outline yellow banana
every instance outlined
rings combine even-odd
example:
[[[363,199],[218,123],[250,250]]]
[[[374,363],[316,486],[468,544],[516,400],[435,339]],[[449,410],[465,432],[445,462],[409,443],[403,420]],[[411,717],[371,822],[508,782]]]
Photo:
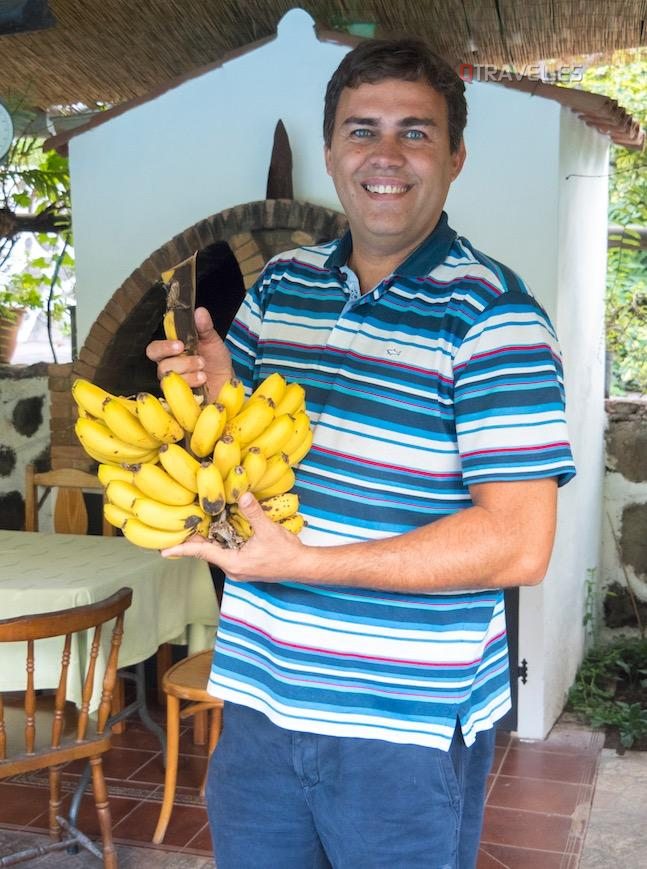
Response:
[[[308,430],[300,444],[289,454],[289,462],[292,467],[298,465],[309,451],[313,441],[313,434],[312,430]]]
[[[257,484],[264,474],[267,466],[267,460],[259,448],[255,446],[250,446],[247,450],[245,457],[241,463],[247,474],[250,490]]]
[[[108,522],[115,527],[121,529],[125,523],[126,520],[133,517],[133,513],[128,510],[123,509],[114,504],[108,502],[103,505],[103,515]]]
[[[232,504],[237,503],[239,499],[249,488],[249,483],[245,469],[240,465],[236,465],[229,473],[224,481],[224,489],[226,504]]]
[[[250,401],[262,396],[271,399],[276,406],[283,397],[286,391],[287,383],[280,373],[274,372],[264,379],[260,385],[253,391],[250,397]]]
[[[85,379],[81,378],[77,378],[72,385],[72,394],[76,403],[81,409],[95,418],[100,419],[103,415],[103,402],[108,398],[114,397],[107,391]]]
[[[227,420],[227,412],[224,405],[217,403],[205,405],[201,410],[190,439],[190,449],[197,457],[203,457],[212,454],[216,443],[223,431]]]
[[[205,461],[200,464],[197,473],[198,499],[200,505],[205,513],[216,516],[220,514],[225,506],[225,486],[221,475],[215,463],[211,461]]]
[[[295,480],[295,476],[292,468],[289,468],[274,484],[263,489],[259,489],[253,493],[259,501],[268,499],[276,495],[279,495],[289,491],[294,486]]]
[[[185,506],[169,505],[149,498],[138,497],[132,505],[132,511],[136,517],[146,524],[152,527],[172,531],[196,528],[205,518],[205,514],[198,504],[194,503]]]
[[[274,418],[263,432],[250,443],[248,449],[255,447],[259,449],[267,458],[284,449],[284,445],[291,439],[294,429],[294,418],[288,414],[283,414]]]
[[[164,315],[163,320],[163,328],[166,340],[177,340],[178,336],[175,324],[174,310],[167,310]]]
[[[301,443],[310,426],[310,421],[306,411],[300,411],[293,415],[293,433],[291,438],[287,441],[283,447],[283,451],[289,454],[295,450]]]
[[[299,497],[294,493],[290,492],[286,492],[261,501],[261,506],[266,515],[273,521],[277,522],[287,518],[295,514],[299,508]]]
[[[284,413],[295,414],[300,410],[305,400],[305,390],[300,384],[293,382],[288,385],[282,398],[276,405],[275,411],[277,416]]]
[[[103,420],[114,435],[127,443],[149,450],[155,449],[160,446],[161,441],[151,436],[146,430],[136,416],[119,401],[115,398],[107,398],[103,405]]]
[[[183,486],[196,494],[198,490],[196,476],[200,463],[182,447],[178,444],[172,444],[163,444],[159,449],[159,459],[160,463],[166,472],[175,480]]]
[[[132,505],[137,498],[141,497],[141,493],[136,486],[123,480],[111,480],[106,487],[105,495],[108,502],[124,510],[132,511]]]
[[[253,529],[247,518],[233,506],[230,509],[228,517],[228,521],[243,540],[247,540],[253,535]]]
[[[142,392],[137,395],[137,415],[140,422],[149,435],[163,443],[171,444],[180,441],[184,436],[184,430],[171,414],[165,409],[157,397],[149,393]]]
[[[216,398],[216,402],[225,406],[227,413],[227,418],[232,419],[240,410],[245,400],[244,388],[242,382],[235,377],[226,381],[222,386]]]
[[[267,489],[272,486],[290,469],[289,460],[287,454],[281,452],[268,459],[265,473],[257,483],[253,486],[252,490],[254,494],[259,490]]]
[[[299,533],[304,527],[307,524],[302,514],[298,513],[278,522],[278,524],[295,535]]]
[[[75,424],[75,432],[84,448],[92,450],[96,453],[109,458],[113,462],[121,463],[136,462],[142,461],[151,451],[151,449],[134,446],[116,437],[103,423],[98,420],[78,418]]]
[[[261,397],[247,403],[243,408],[232,420],[227,423],[226,431],[237,437],[242,447],[250,443],[264,431],[274,418],[274,406],[272,400]]]
[[[241,450],[239,441],[231,434],[225,432],[216,443],[213,454],[213,460],[224,480],[232,469],[241,462]]]
[[[196,397],[187,383],[181,375],[174,371],[170,371],[161,377],[161,389],[174,417],[187,432],[193,431],[200,413],[200,406],[196,399]]]
[[[104,487],[107,487],[108,483],[114,480],[119,480],[134,484],[134,474],[132,470],[123,467],[110,464],[100,464],[97,470],[97,477]]]
[[[116,395],[114,399],[133,414],[137,414],[137,408],[136,399],[134,398],[124,396]]]
[[[185,529],[177,531],[171,531],[154,528],[147,525],[134,517],[126,520],[122,528],[123,535],[132,543],[143,548],[161,550],[182,543],[194,534],[194,529]]]
[[[166,504],[181,505],[191,504],[195,498],[195,493],[183,486],[171,477],[167,472],[157,465],[149,463],[133,465],[135,476],[135,485],[142,493],[148,497]]]

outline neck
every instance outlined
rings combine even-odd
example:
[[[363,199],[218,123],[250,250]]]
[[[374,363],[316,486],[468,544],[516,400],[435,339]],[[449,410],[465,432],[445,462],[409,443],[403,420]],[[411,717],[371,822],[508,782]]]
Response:
[[[364,250],[360,247],[353,247],[348,263],[357,276],[359,281],[361,293],[363,294],[371,290],[381,281],[393,273],[397,266],[404,261],[417,245],[414,245],[408,250],[389,255]]]

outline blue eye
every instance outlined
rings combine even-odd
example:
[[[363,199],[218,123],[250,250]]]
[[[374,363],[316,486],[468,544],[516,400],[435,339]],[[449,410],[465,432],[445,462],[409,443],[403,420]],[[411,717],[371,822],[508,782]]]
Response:
[[[359,128],[351,131],[351,136],[357,138],[363,138],[370,137],[374,134],[370,129],[364,128]]]
[[[426,138],[425,134],[419,130],[414,129],[406,131],[405,136],[407,138],[415,140],[419,140],[425,138]]]

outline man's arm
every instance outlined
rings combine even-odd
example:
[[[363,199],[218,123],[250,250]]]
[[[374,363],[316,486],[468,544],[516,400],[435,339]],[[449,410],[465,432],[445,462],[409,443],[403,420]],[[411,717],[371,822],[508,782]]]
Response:
[[[378,540],[327,547],[308,546],[266,518],[255,499],[243,495],[241,507],[254,527],[254,536],[238,551],[226,550],[196,535],[189,542],[165,551],[163,555],[185,555],[198,557],[220,566],[231,579],[242,581],[294,581],[318,585],[346,586],[406,593],[426,593],[464,589],[501,587],[538,584],[543,578],[551,555],[556,523],[557,482],[553,477],[531,481],[482,483],[471,487],[473,506],[408,533]]]

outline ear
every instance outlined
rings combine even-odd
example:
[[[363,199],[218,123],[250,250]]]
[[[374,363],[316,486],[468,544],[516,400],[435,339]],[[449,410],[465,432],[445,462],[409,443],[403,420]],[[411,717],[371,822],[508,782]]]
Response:
[[[462,137],[459,146],[455,152],[451,156],[452,165],[451,174],[451,181],[453,182],[457,178],[461,171],[467,155],[464,141]]]
[[[331,151],[330,147],[324,145],[324,158],[327,174],[332,177],[332,164]]]

